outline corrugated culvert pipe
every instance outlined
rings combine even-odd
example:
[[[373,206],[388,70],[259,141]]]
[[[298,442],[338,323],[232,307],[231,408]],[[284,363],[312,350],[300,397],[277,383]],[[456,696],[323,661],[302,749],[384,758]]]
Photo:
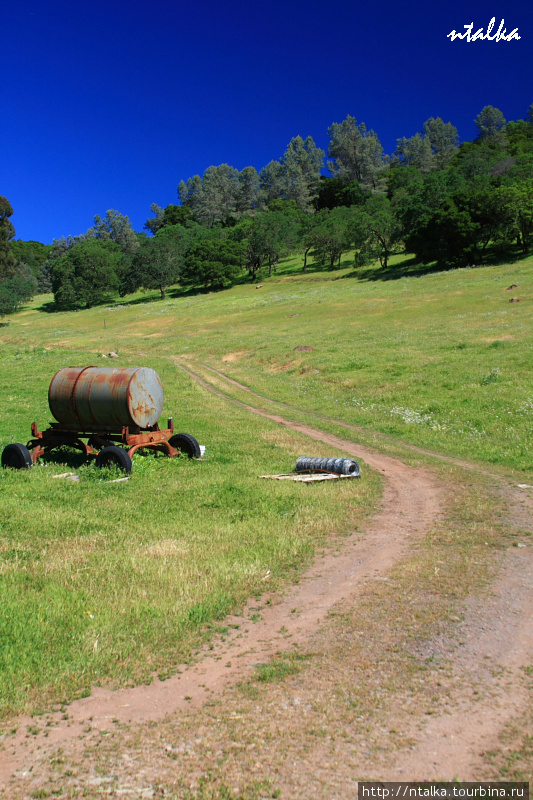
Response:
[[[360,477],[360,469],[358,463],[352,459],[344,458],[327,458],[303,456],[298,458],[296,465],[296,471],[320,470],[342,475],[349,475],[353,477]]]

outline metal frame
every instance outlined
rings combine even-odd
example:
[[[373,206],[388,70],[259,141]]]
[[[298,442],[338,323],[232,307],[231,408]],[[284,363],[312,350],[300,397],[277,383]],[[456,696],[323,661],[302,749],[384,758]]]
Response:
[[[93,429],[89,431],[83,431],[56,423],[52,423],[49,428],[42,432],[38,428],[36,422],[32,423],[32,436],[27,445],[31,453],[34,466],[40,457],[61,446],[68,446],[80,450],[87,456],[97,454],[99,450],[117,443],[121,443],[128,446],[128,454],[132,457],[138,449],[148,447],[164,452],[171,458],[179,456],[181,451],[170,445],[169,440],[174,433],[174,425],[173,418],[168,418],[168,429],[160,430],[158,423],[147,429],[123,427],[121,434],[114,431]],[[81,439],[87,439],[86,443]]]

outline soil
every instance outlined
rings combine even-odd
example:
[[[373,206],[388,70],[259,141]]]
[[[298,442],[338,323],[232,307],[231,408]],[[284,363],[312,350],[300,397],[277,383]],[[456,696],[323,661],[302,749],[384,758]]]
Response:
[[[280,596],[267,595],[225,622],[228,632],[167,680],[116,691],[95,687],[90,697],[74,702],[65,710],[12,722],[0,749],[0,796],[11,799],[35,797],[230,797],[343,798],[355,796],[358,779],[403,780],[445,779],[478,780],[503,777],[501,733],[510,721],[518,720],[531,704],[530,674],[533,652],[533,549],[524,534],[533,532],[532,489],[506,486],[499,481],[495,491],[504,493],[510,510],[509,525],[516,531],[518,547],[503,547],[490,597],[472,596],[457,621],[455,639],[434,637],[423,656],[448,665],[426,680],[432,692],[439,692],[439,705],[429,713],[423,687],[416,700],[399,684],[387,690],[394,707],[383,700],[386,666],[369,677],[353,666],[365,656],[386,660],[376,641],[365,644],[365,598],[380,581],[389,581],[392,567],[404,561],[445,512],[448,489],[428,467],[410,466],[398,459],[247,404],[248,411],[264,416],[364,462],[384,477],[383,503],[363,530],[346,537],[334,552],[324,550],[301,580]],[[369,702],[383,709],[379,719],[365,708],[347,723],[353,677],[368,682]],[[259,685],[250,683],[259,665],[271,662],[287,669],[289,678]],[[186,371],[206,389],[230,399],[187,367]],[[361,604],[356,624],[353,619],[356,598]],[[366,618],[369,631],[375,622],[370,609]],[[298,658],[311,660],[298,673]]]

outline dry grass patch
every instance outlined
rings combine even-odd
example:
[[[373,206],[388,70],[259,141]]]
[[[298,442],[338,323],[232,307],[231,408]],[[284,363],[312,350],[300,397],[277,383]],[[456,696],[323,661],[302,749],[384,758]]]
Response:
[[[232,363],[240,360],[248,355],[249,351],[245,350],[242,350],[226,354],[221,357],[222,361],[226,363]]]

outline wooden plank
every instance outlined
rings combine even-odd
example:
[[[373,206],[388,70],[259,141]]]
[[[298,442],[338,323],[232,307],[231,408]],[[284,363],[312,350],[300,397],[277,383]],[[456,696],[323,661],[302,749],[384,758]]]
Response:
[[[260,478],[282,480],[290,480],[298,482],[319,482],[329,480],[335,480],[345,478],[353,478],[353,475],[338,475],[329,473],[327,474],[303,474],[293,473],[291,474],[265,475],[259,476]]]

